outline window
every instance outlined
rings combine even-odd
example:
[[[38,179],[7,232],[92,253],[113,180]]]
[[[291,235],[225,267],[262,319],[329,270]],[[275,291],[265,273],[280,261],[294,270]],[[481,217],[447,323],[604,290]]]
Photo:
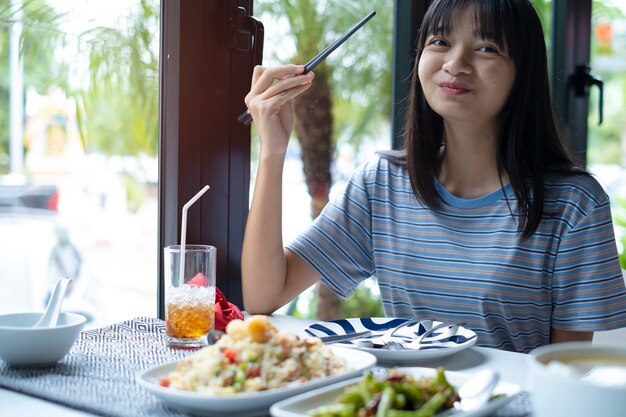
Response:
[[[588,121],[589,131],[587,151],[589,168],[601,182],[611,199],[615,230],[622,268],[626,269],[626,127],[622,116],[626,111],[626,66],[623,58],[626,51],[626,3],[617,1],[593,2],[591,34],[591,67],[596,77],[603,81],[603,123],[598,125],[600,116],[599,89],[591,87],[590,92],[589,117]]]
[[[157,0],[131,1],[6,0],[1,2],[2,82],[0,112],[0,270],[0,311],[43,310],[54,282],[61,276],[74,279],[63,309],[85,313],[93,326],[155,312],[156,289],[154,283],[156,272],[157,205],[158,59],[159,4]]]

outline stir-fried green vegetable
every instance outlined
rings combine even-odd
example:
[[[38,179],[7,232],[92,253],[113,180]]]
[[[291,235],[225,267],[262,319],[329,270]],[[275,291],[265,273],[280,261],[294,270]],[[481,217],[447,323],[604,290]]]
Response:
[[[437,413],[449,409],[458,398],[455,387],[448,382],[442,368],[438,368],[435,376],[416,379],[402,372],[395,369],[390,370],[383,378],[375,378],[370,372],[366,372],[363,379],[356,384],[349,387],[338,397],[334,404],[322,406],[308,412],[307,414],[314,417],[431,417]]]

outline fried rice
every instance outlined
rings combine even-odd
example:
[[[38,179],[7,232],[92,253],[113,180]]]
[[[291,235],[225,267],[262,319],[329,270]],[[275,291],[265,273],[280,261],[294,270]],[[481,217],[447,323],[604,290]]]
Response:
[[[227,326],[226,333],[216,344],[203,349],[190,356],[179,361],[176,370],[169,375],[165,385],[175,389],[218,395],[226,395],[244,392],[255,392],[297,384],[345,372],[347,367],[344,359],[335,355],[332,350],[318,339],[301,339],[296,335],[289,332],[280,332],[263,316],[254,316],[245,321],[235,320]]]

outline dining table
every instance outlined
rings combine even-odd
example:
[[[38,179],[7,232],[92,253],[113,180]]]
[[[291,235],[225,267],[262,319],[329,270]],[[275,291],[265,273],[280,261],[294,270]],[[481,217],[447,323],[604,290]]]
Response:
[[[108,416],[115,417],[146,417],[150,416],[177,417],[186,415],[170,408],[137,384],[135,378],[138,373],[151,367],[183,358],[194,351],[167,348],[165,344],[165,328],[163,320],[152,317],[139,317],[102,327],[83,331],[69,353],[55,365],[41,368],[14,368],[0,360],[0,416],[15,417],[43,416],[50,417]],[[452,355],[402,363],[394,363],[393,367],[422,367],[433,368],[442,367],[447,371],[473,374],[483,369],[494,369],[500,374],[500,380],[519,385],[522,394],[494,414],[499,417],[528,417],[532,415],[530,404],[531,400],[527,378],[528,355],[474,345]],[[290,331],[302,337],[310,337],[304,330],[317,321],[276,314],[269,316],[269,320],[281,331]]]

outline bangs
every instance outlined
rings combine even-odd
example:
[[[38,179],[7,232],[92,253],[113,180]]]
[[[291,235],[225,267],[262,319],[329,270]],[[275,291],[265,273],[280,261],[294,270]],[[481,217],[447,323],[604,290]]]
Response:
[[[461,13],[467,8],[474,9],[474,35],[479,38],[494,42],[502,49],[508,49],[510,45],[508,37],[508,31],[517,26],[506,9],[505,3],[500,0],[440,0],[431,6],[424,19],[421,38],[424,42],[429,35],[440,35],[447,36],[453,31],[455,22]]]

